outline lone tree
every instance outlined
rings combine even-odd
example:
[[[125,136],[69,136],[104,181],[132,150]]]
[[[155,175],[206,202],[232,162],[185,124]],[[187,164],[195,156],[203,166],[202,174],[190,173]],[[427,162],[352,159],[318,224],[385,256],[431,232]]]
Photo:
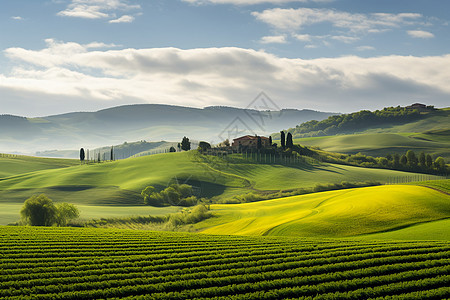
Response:
[[[176,150],[172,145],[169,149],[169,152],[176,152]]]
[[[39,195],[35,195],[26,200],[22,209],[20,213],[24,221],[28,224],[34,226],[51,226],[55,224],[59,226],[65,226],[70,219],[78,218],[79,214],[79,211],[74,205],[66,203],[62,203],[54,205],[53,201],[44,194]]]
[[[272,146],[272,138],[273,137],[269,136],[269,145]]]
[[[288,132],[286,140],[286,148],[291,148],[292,150],[293,146],[293,141],[292,134],[289,132]]]
[[[115,160],[114,159],[114,149],[112,145],[110,152],[111,161]]]
[[[285,135],[284,131],[280,131],[281,146],[284,150],[286,146],[285,139]]]
[[[191,148],[191,144],[189,140],[190,139],[185,136],[184,136],[181,143],[181,149],[185,151],[189,151]]]
[[[41,195],[35,195],[26,200],[22,209],[20,213],[25,222],[33,226],[50,226],[54,224],[57,219],[58,211],[52,200],[42,193]]]
[[[80,150],[80,160],[82,163],[85,159],[85,151],[82,147]]]

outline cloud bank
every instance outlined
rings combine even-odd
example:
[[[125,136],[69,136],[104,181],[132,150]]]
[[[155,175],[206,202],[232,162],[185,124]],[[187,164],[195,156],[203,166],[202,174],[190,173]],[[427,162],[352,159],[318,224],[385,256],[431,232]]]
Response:
[[[284,58],[261,51],[233,47],[192,49],[185,50],[173,48],[131,49],[109,49],[116,46],[99,43],[81,44],[48,39],[46,48],[39,50],[32,50],[21,48],[8,48],[3,53],[17,65],[6,74],[0,74],[0,89],[4,95],[9,95],[1,99],[2,107],[7,99],[23,99],[32,96],[26,109],[10,103],[12,113],[27,109],[39,114],[39,106],[49,99],[58,99],[51,102],[58,107],[73,110],[132,103],[162,103],[200,107],[212,105],[226,105],[244,107],[261,91],[265,91],[280,107],[301,108],[343,112],[407,104],[418,101],[439,106],[448,105],[450,68],[450,55],[424,57],[402,56],[392,56],[365,58],[354,56],[305,60]]]
[[[116,19],[116,13],[123,11],[139,10],[141,9],[140,5],[129,4],[127,0],[72,0],[65,10],[59,12],[57,15],[65,17],[72,17],[90,19],[100,19],[113,18],[108,22],[113,23],[132,22],[134,19],[134,17],[126,15]]]
[[[266,3],[275,4],[281,4],[298,2],[301,3],[306,3],[310,2],[323,3],[333,2],[335,0],[181,0],[192,4],[223,4],[242,5],[240,6],[247,5],[253,5]]]

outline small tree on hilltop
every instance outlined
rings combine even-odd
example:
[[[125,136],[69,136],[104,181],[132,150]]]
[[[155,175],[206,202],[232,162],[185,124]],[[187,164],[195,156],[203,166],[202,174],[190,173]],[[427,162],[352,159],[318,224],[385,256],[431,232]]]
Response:
[[[185,151],[189,151],[191,148],[191,144],[189,140],[190,139],[185,136],[184,136],[181,143],[181,149]]]
[[[209,149],[211,149],[211,145],[209,143],[202,141],[200,141],[198,146],[198,150],[203,153],[207,151]]]

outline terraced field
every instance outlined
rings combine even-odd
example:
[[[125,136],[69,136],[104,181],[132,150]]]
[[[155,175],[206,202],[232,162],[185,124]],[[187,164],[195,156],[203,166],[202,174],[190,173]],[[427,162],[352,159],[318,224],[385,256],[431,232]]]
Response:
[[[90,299],[94,298],[189,299],[293,299],[444,299],[450,297],[450,242],[382,242],[260,237],[222,236],[176,233],[95,229],[78,229],[11,227],[0,227],[0,297],[4,299]]]

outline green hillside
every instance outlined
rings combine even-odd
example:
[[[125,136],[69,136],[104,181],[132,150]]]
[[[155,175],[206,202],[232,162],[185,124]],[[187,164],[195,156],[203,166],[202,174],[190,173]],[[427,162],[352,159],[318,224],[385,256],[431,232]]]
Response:
[[[412,150],[416,153],[424,152],[431,155],[435,158],[439,156],[444,157],[448,162],[450,159],[450,131],[433,131],[422,133],[367,133],[344,135],[329,136],[306,138],[298,138],[294,140],[294,143],[309,146],[316,146],[326,151],[350,154],[355,154],[360,152],[366,155],[375,156],[384,156],[388,154],[405,154],[407,150]]]
[[[413,173],[379,169],[372,169],[330,164],[314,164],[306,163],[298,165],[258,164],[241,160],[230,161],[213,157],[199,155],[195,152],[183,152],[181,153],[168,153],[97,164],[81,165],[68,168],[38,171],[16,175],[0,181],[0,203],[21,203],[33,194],[40,193],[46,193],[56,201],[63,201],[81,204],[98,205],[142,205],[140,190],[149,185],[153,185],[159,190],[175,182],[187,183],[193,186],[201,197],[220,199],[255,190],[269,190],[273,191],[299,188],[304,187],[313,187],[319,183],[339,183],[343,181],[379,181],[384,182],[389,177],[410,177]]]
[[[450,297],[449,242],[440,241],[414,242],[355,241],[272,237],[218,236],[213,235],[122,230],[58,228],[0,227],[0,298],[5,299],[446,299]]]
[[[365,110],[353,113],[331,116],[324,120],[320,121],[310,121],[302,123],[293,128],[286,130],[292,133],[294,138],[312,137],[321,136],[329,136],[338,134],[361,133],[363,132],[378,133],[418,132],[416,133],[433,130],[449,130],[448,120],[450,116],[450,111],[445,109],[435,109],[431,107],[420,109],[413,109],[406,107],[389,107],[382,110],[371,111]]]
[[[261,235],[341,237],[361,235],[394,230],[421,223],[445,219],[450,217],[450,195],[426,187],[406,185],[388,185],[326,192],[283,198],[252,203],[229,205],[212,205],[211,209],[218,217],[207,220],[199,224],[199,228],[204,228],[204,233],[217,234]],[[444,237],[450,240],[450,234],[448,230]]]
[[[60,159],[42,158],[27,156],[4,154],[0,154],[0,181],[2,177],[3,178],[25,173],[33,172],[43,170],[63,168],[79,165],[81,163],[77,160],[67,159]]]

